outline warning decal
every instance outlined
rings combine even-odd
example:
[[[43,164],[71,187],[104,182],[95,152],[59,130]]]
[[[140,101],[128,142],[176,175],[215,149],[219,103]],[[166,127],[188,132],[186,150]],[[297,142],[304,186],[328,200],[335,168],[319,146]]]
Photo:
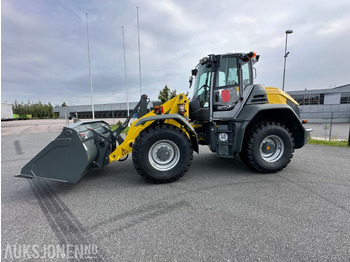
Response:
[[[230,102],[230,91],[226,89],[227,90],[222,90],[221,94],[222,96],[222,102]]]
[[[121,150],[122,155],[125,155],[129,153],[130,152],[125,149],[123,147]]]

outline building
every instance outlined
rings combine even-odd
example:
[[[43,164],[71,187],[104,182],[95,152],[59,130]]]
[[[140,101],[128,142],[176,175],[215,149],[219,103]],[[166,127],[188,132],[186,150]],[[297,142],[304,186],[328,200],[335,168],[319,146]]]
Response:
[[[335,122],[350,122],[350,84],[341,86],[328,89],[321,89],[294,91],[289,91],[288,94],[290,95],[300,104],[301,116],[302,119],[306,119],[310,122],[327,122],[331,120]]]
[[[13,119],[14,115],[13,117],[13,110],[12,105],[11,103],[3,102],[1,104],[1,120],[8,120]]]
[[[112,103],[110,104],[95,104],[94,107],[95,118],[123,118],[127,117],[127,103]],[[92,113],[92,109],[91,105],[78,105],[76,106],[58,107],[54,107],[53,110],[54,113],[58,113],[60,118],[69,118],[69,117],[81,119],[93,119]],[[138,102],[129,102],[129,112],[131,112],[136,106]],[[153,103],[151,100],[148,104],[148,108],[153,107]]]
[[[291,91],[287,92],[300,104],[301,118],[306,119],[310,122],[328,122],[331,120],[335,122],[350,122],[350,84],[328,89],[319,89],[309,90]],[[127,115],[127,103],[113,103],[111,104],[97,104],[94,106],[95,118],[125,118]],[[91,105],[79,105],[81,106],[54,107],[53,111],[59,114],[59,118],[73,117],[81,119],[92,119],[92,110]],[[137,102],[129,102],[129,108],[130,112],[137,104]],[[153,107],[153,102],[149,102],[148,107],[149,108]]]

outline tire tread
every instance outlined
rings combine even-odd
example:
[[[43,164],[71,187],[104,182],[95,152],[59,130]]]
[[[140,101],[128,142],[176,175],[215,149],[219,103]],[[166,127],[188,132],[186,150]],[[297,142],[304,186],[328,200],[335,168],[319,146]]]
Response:
[[[136,139],[134,144],[133,149],[132,157],[134,166],[137,171],[141,177],[150,182],[157,184],[170,183],[179,180],[179,178],[184,176],[189,169],[192,163],[193,157],[193,150],[192,145],[189,139],[185,133],[180,129],[172,125],[165,124],[163,125],[154,125],[142,131]],[[142,146],[147,139],[147,137],[151,136],[152,134],[157,133],[160,129],[165,129],[173,131],[179,133],[185,140],[188,145],[189,155],[184,168],[180,173],[175,176],[165,179],[161,179],[150,176],[143,168],[139,158],[140,154],[140,150]]]
[[[274,173],[280,171],[286,167],[290,162],[293,156],[295,143],[294,142],[294,138],[292,134],[289,129],[280,123],[278,123],[271,121],[265,121],[257,124],[252,128],[248,132],[245,140],[243,143],[243,148],[240,154],[241,160],[249,167],[261,173]],[[254,146],[254,142],[259,134],[260,133],[266,131],[264,130],[274,127],[283,128],[288,133],[292,140],[292,144],[291,153],[290,157],[287,162],[283,165],[277,168],[272,169],[268,169],[264,168],[259,165],[254,157],[253,150]]]

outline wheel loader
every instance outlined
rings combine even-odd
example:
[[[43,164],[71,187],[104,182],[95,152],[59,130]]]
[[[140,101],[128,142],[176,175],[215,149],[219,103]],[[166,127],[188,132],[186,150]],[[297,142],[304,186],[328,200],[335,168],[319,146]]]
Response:
[[[147,95],[142,95],[140,101],[129,116],[136,114],[137,120],[132,123],[125,138],[120,134],[129,124],[130,116],[113,132],[105,121],[94,121],[78,122],[64,127],[62,133],[23,167],[18,177],[29,178],[42,178],[71,183],[75,183],[92,168],[100,169],[114,161],[122,161],[131,153],[134,166],[139,174],[147,180],[156,183],[167,183],[175,181],[184,176],[191,166],[194,151],[199,153],[199,145],[207,145],[217,157],[232,158],[238,155],[247,166],[261,173],[272,173],[284,169],[291,160],[294,150],[303,147],[309,139],[311,130],[303,127],[297,102],[286,93],[277,88],[267,87],[253,82],[256,72],[253,66],[260,58],[254,52],[209,55],[200,60],[190,76],[190,87],[194,88],[191,100],[184,94],[180,94],[163,104],[155,102],[150,110],[146,109],[149,101]]]

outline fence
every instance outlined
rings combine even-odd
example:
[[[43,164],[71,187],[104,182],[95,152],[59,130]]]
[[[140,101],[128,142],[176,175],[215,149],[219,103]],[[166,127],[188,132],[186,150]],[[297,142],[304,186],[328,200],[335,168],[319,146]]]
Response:
[[[350,123],[350,104],[325,104],[321,105],[300,105],[301,117],[303,119],[307,119],[311,123],[328,123],[332,122],[339,123]]]

